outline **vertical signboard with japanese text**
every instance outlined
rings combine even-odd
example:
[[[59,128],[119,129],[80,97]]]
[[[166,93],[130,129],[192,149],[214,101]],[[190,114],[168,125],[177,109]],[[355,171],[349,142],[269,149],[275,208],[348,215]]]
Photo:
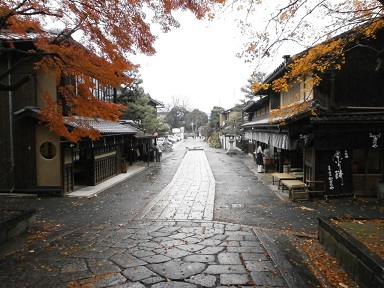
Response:
[[[326,154],[328,158],[326,162],[327,166],[326,174],[326,180],[327,196],[338,196],[353,195],[352,179],[351,158],[351,152],[347,150],[337,150]]]

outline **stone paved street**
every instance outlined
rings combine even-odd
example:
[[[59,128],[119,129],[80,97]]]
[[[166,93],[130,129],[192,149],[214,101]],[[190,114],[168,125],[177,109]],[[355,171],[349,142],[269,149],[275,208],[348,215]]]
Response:
[[[213,220],[213,214],[215,187],[215,181],[204,152],[203,150],[192,150],[185,154],[185,156],[180,166],[172,180],[162,192],[144,209],[144,214],[140,217],[145,219],[180,220]]]
[[[231,285],[281,287],[287,286],[259,241],[252,228],[242,226],[216,222],[176,221],[136,221],[127,226],[115,227],[90,227],[67,236],[42,250],[33,252],[11,261],[3,262],[1,268],[1,287],[165,287],[217,287]],[[11,271],[6,268],[11,264],[15,268]]]
[[[213,221],[215,181],[203,150],[191,150],[187,152],[171,182],[150,202],[134,221],[115,225],[90,225],[69,233],[41,248],[21,254],[16,254],[0,262],[0,287],[168,287],[313,287],[304,283],[298,278],[286,273],[290,268],[283,263],[274,262],[258,237],[259,232],[250,226]],[[297,278],[292,282],[291,277]]]

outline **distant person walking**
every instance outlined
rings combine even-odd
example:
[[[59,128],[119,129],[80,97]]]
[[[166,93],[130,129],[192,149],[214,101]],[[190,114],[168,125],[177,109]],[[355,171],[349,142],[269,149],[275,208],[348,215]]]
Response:
[[[154,144],[155,156],[156,162],[160,162],[161,154],[162,152],[160,148],[157,144]]]
[[[259,173],[263,173],[264,171],[263,154],[263,150],[261,146],[259,145],[257,149],[255,155],[256,153],[256,157],[257,171]]]

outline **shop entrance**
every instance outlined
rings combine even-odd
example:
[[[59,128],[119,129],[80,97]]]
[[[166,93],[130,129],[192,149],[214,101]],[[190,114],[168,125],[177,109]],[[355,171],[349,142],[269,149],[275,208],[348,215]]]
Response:
[[[86,180],[86,175],[85,171],[86,163],[86,151],[85,149],[77,148],[79,149],[74,149],[73,153],[74,173],[74,190],[76,190],[82,187],[87,185]]]

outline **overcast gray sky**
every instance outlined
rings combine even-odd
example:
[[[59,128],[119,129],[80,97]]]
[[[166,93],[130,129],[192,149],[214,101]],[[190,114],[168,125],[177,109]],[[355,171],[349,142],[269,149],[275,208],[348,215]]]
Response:
[[[245,96],[240,90],[247,82],[254,69],[252,65],[236,57],[236,53],[240,52],[244,39],[234,21],[221,19],[210,22],[198,20],[189,12],[181,12],[177,14],[177,18],[181,24],[181,27],[165,34],[161,34],[155,44],[156,55],[149,57],[140,56],[135,61],[141,65],[140,72],[145,92],[150,94],[152,98],[170,104],[172,97],[189,99],[190,107],[209,113],[214,106],[220,106],[226,109],[231,108]]]

